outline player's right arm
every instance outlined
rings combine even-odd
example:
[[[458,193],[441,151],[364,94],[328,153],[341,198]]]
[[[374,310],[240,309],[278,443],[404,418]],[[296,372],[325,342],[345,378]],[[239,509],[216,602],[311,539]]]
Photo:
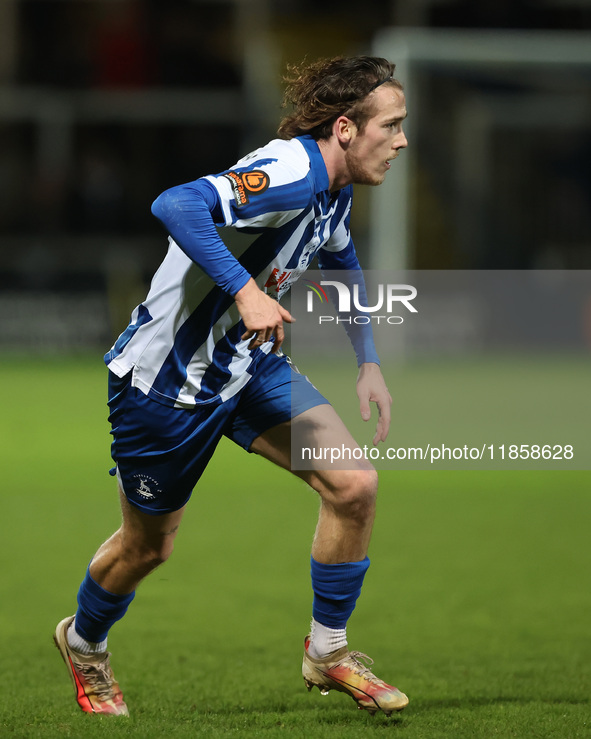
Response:
[[[171,188],[162,193],[152,204],[152,212],[161,222],[177,244],[219,287],[234,296],[252,277],[248,272],[230,252],[218,234],[214,219],[219,216],[219,197],[214,187],[205,180],[201,179],[193,182]]]
[[[260,289],[252,277],[246,284],[234,297],[244,324],[247,330],[241,336],[241,340],[252,339],[249,345],[249,350],[257,347],[273,338],[274,342],[272,351],[277,352],[284,340],[285,336],[283,325],[284,321],[290,323],[294,320],[289,312],[276,301],[271,298]]]
[[[233,296],[246,329],[241,339],[252,339],[248,348],[252,349],[274,337],[273,352],[278,351],[284,338],[283,321],[291,321],[291,314],[258,288],[252,276],[231,253],[217,233],[216,223],[224,224],[218,192],[208,181],[202,179],[166,190],[152,203],[152,212],[162,223],[179,247],[221,288]]]

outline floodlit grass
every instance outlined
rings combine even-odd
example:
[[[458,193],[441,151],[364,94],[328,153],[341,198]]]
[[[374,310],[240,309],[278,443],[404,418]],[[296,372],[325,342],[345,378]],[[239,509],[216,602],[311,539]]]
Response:
[[[104,370],[99,359],[72,361],[4,361],[0,367],[3,516],[0,625],[0,735],[20,737],[181,737],[188,736],[339,737],[402,736],[408,739],[495,737],[555,737],[561,739],[589,736],[591,563],[589,542],[590,472],[382,472],[378,515],[364,591],[349,628],[350,644],[375,658],[375,671],[410,694],[411,705],[393,718],[362,713],[342,694],[307,694],[300,675],[301,643],[310,618],[309,551],[318,505],[315,495],[294,477],[224,442],[191,500],[172,559],[142,584],[126,618],[112,630],[109,643],[115,669],[131,711],[130,719],[86,716],[76,707],[66,670],[50,637],[57,621],[74,611],[76,591],[91,555],[119,523],[115,485],[106,472],[110,465]]]

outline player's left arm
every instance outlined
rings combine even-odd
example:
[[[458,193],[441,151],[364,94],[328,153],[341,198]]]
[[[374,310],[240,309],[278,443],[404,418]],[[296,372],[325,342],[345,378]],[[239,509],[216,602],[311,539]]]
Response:
[[[356,388],[359,400],[361,417],[365,422],[371,419],[371,408],[370,403],[375,402],[378,410],[378,421],[373,441],[374,446],[387,438],[390,425],[392,399],[387,387],[380,368],[380,361],[376,350],[370,323],[345,322],[343,324],[356,353],[359,369]],[[362,271],[351,239],[349,238],[347,246],[336,251],[324,248],[320,250],[318,257],[322,271],[340,270],[339,279],[351,286],[358,285],[360,302],[366,304],[367,300]]]

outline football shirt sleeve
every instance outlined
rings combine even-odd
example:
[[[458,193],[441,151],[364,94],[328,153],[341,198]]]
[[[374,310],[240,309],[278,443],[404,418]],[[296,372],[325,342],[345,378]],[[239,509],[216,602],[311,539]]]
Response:
[[[215,224],[223,225],[220,199],[217,190],[206,180],[200,179],[193,182],[171,188],[160,195],[152,205],[151,211],[161,222],[177,244],[219,287],[233,296],[247,283],[251,276],[248,272],[231,253],[217,233]]]
[[[216,175],[209,175],[205,178],[218,193],[220,208],[220,225],[230,226],[252,232],[261,232],[268,228],[280,228],[310,206],[313,195],[308,175],[309,171],[309,164],[306,158],[306,167],[300,159],[293,160],[293,152],[277,146],[287,142],[273,142],[261,152],[261,156],[255,158],[247,157],[232,168]],[[278,156],[266,156],[274,153]]]
[[[353,286],[357,286],[360,305],[367,306],[367,295],[362,271],[351,238],[347,246],[339,251],[331,251],[323,248],[319,250],[318,257],[319,266],[323,273],[328,272],[339,271],[339,281],[343,282],[352,292]],[[356,354],[358,365],[369,362],[381,364],[375,347],[371,322],[356,323],[351,320],[352,316],[341,315],[339,315]]]

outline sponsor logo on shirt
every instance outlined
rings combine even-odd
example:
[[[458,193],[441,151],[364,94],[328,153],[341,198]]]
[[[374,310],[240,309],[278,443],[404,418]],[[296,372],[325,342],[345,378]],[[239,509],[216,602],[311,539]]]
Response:
[[[268,174],[260,170],[252,170],[252,171],[240,173],[232,171],[227,172],[224,176],[229,180],[232,186],[234,197],[237,207],[244,207],[249,201],[249,195],[255,195],[263,192],[269,187],[270,181]]]
[[[245,172],[242,176],[242,180],[247,191],[252,194],[264,192],[269,187],[270,181],[269,176],[264,172],[260,170],[254,170],[249,172]]]
[[[284,282],[291,276],[292,272],[291,270],[285,270],[281,272],[278,268],[274,268],[271,274],[267,280],[264,286],[266,288],[277,288],[281,287]]]

